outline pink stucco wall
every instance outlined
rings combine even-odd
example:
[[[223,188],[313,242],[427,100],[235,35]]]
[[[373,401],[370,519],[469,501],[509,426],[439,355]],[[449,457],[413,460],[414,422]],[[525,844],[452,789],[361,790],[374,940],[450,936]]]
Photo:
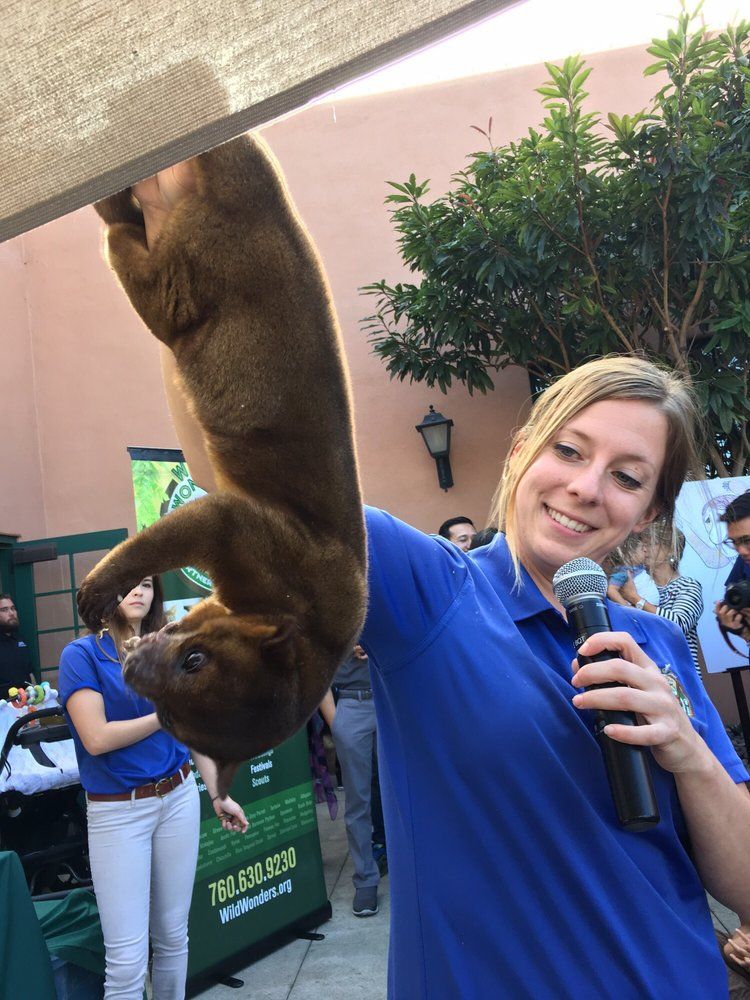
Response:
[[[497,143],[518,136],[541,117],[536,87],[546,78],[543,66],[523,69],[309,108],[264,130],[282,164],[298,206],[317,243],[328,272],[345,339],[354,388],[358,446],[366,498],[429,530],[457,511],[484,521],[510,433],[524,411],[528,388],[525,373],[513,369],[498,377],[496,392],[472,398],[460,386],[446,396],[422,386],[389,382],[382,365],[371,354],[358,324],[373,304],[357,292],[360,286],[379,277],[397,278],[403,273],[383,203],[387,179],[402,179],[413,171],[439,193],[482,140],[469,126],[494,118],[493,133]],[[6,305],[4,327],[11,360],[1,370],[0,419],[11,431],[0,444],[5,483],[0,495],[0,529],[30,538],[119,526],[134,527],[127,445],[177,446],[163,398],[155,344],[135,317],[100,260],[98,219],[88,208],[18,238],[1,248],[0,285]],[[655,84],[639,75],[648,58],[635,49],[591,57],[596,68],[589,81],[593,106],[622,113],[644,105]],[[456,486],[446,494],[438,490],[434,466],[414,428],[431,403],[455,421],[452,461]]]

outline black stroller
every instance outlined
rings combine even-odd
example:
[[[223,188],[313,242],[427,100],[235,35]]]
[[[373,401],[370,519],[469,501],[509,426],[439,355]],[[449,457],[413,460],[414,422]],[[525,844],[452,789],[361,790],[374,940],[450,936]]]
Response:
[[[0,751],[0,850],[16,851],[21,861],[33,897],[91,886],[91,881],[87,850],[86,812],[68,725],[59,707],[48,707],[20,717],[10,725]]]

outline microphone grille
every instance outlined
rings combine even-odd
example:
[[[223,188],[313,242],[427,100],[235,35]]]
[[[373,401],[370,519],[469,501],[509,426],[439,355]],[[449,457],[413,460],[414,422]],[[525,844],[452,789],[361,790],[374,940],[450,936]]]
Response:
[[[591,559],[580,557],[566,563],[558,569],[553,578],[552,583],[554,594],[560,602],[566,608],[571,600],[583,594],[595,594],[604,598],[607,591],[607,578],[601,567]]]

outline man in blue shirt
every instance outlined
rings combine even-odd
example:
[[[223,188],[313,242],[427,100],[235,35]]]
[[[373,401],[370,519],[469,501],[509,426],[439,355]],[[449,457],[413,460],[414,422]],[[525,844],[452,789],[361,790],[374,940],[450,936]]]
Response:
[[[750,589],[750,489],[733,500],[727,507],[721,518],[727,525],[727,540],[739,554],[726,581],[726,586],[746,579]],[[750,643],[750,606],[740,610],[735,610],[720,602],[716,606],[716,617],[721,626],[727,631],[742,637],[746,642]]]

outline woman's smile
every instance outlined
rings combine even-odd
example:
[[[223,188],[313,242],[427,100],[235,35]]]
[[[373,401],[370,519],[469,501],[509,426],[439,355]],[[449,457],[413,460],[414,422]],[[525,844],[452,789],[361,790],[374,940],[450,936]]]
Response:
[[[596,402],[578,413],[542,449],[518,483],[515,514],[520,560],[545,595],[550,596],[553,573],[568,560],[585,555],[599,562],[632,531],[640,531],[654,517],[653,500],[665,454],[667,429],[665,417],[655,406],[643,401],[614,399]]]
[[[592,526],[576,519],[550,507],[546,503],[544,506],[547,514],[552,520],[563,528],[576,534],[584,534],[593,530]]]

